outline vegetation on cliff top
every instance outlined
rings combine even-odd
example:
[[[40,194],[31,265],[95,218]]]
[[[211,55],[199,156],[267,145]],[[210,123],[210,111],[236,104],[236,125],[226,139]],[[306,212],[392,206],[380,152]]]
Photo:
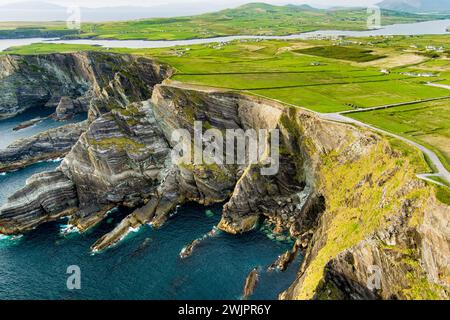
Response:
[[[321,168],[320,179],[320,189],[327,198],[327,206],[323,219],[329,223],[326,231],[326,241],[307,269],[301,291],[297,292],[295,298],[302,299],[310,299],[314,297],[317,289],[322,281],[326,264],[340,253],[358,243],[374,233],[378,229],[386,225],[386,218],[398,214],[406,199],[413,201],[414,205],[411,221],[421,221],[427,202],[432,195],[433,191],[432,187],[423,185],[409,190],[404,188],[405,184],[416,179],[415,173],[427,167],[420,153],[396,140],[391,146],[384,142],[378,144],[367,154],[356,161],[343,163],[338,160],[336,151],[323,158],[324,164]],[[426,281],[422,281],[422,272],[419,265],[410,266],[410,272],[405,277],[409,287],[403,294],[410,297],[426,299],[438,297],[437,290]],[[402,156],[393,156],[390,148],[397,152],[401,152]],[[403,257],[402,263],[406,263],[410,253]],[[367,178],[367,172],[371,172],[371,177]]]

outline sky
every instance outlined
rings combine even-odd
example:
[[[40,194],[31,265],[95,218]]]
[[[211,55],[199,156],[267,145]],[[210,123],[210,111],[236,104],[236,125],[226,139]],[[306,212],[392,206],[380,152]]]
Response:
[[[205,0],[142,0],[138,1],[114,0],[38,0],[40,1],[53,3],[61,5],[65,5],[69,6],[75,4],[82,7],[94,7],[127,6],[133,5],[138,6],[173,5],[176,5],[181,3],[198,2],[205,2]],[[231,7],[245,3],[252,2],[264,2],[274,4],[298,4],[307,3],[319,7],[344,6],[368,6],[379,2],[382,0],[213,0],[215,4],[221,3],[229,5]],[[15,2],[22,2],[25,0],[0,0],[0,5],[3,5]]]

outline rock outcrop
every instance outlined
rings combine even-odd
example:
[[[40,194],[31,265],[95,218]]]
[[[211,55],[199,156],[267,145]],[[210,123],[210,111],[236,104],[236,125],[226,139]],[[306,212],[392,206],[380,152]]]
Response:
[[[69,216],[77,211],[78,203],[75,184],[60,171],[36,174],[26,182],[26,186],[8,199],[8,203],[6,207],[0,208],[0,233],[7,234],[19,234],[29,230],[44,222],[54,220],[64,216]]]
[[[289,232],[291,236],[298,239],[295,250],[306,247],[306,255],[297,279],[281,297],[286,299],[341,298],[356,299],[437,297],[448,298],[449,252],[448,206],[438,203],[432,188],[415,177],[420,161],[414,154],[404,155],[383,138],[371,132],[348,125],[327,121],[308,111],[286,107],[273,102],[232,92],[200,88],[167,81],[157,84],[169,72],[156,72],[154,64],[147,62],[154,75],[136,80],[134,75],[118,72],[90,103],[88,128],[55,172],[35,176],[0,209],[0,232],[11,234],[26,231],[43,222],[70,214],[73,224],[83,231],[102,219],[112,207],[124,206],[136,209],[112,231],[104,236],[92,246],[92,251],[99,251],[117,243],[131,231],[148,222],[157,227],[163,224],[174,207],[189,200],[204,204],[226,202],[219,228],[233,234],[250,231],[261,218],[276,223],[277,232]],[[172,154],[177,143],[171,139],[175,130],[182,129],[193,137],[198,130],[194,121],[201,121],[200,131],[215,129],[223,133],[227,129],[240,130],[279,129],[279,169],[271,175],[262,174],[274,143],[268,136],[263,139],[263,147],[255,151],[261,156],[256,163],[190,163],[173,161]],[[128,61],[136,62],[135,58],[125,56]],[[288,253],[285,260],[290,261],[293,256]]]
[[[55,115],[54,113],[54,118],[58,120],[66,120],[72,118],[75,114],[80,113],[84,111],[87,111],[85,105],[78,100],[72,100],[72,98],[66,96],[62,96],[64,97],[61,97],[60,101],[56,108]]]
[[[86,131],[88,123],[84,121],[80,123],[67,125],[44,132],[28,138],[24,138],[17,141],[0,151],[0,172],[12,171],[36,162],[58,158],[65,156],[71,149],[79,139],[82,133]]]
[[[247,299],[253,294],[259,280],[258,268],[254,268],[249,274],[246,279],[243,291],[242,299],[245,300]]]
[[[119,105],[144,100],[150,97],[153,85],[160,82],[171,74],[171,69],[165,66],[157,64],[151,60],[133,56],[94,52],[84,52],[82,53],[38,55],[4,55],[0,56],[0,108],[0,119],[11,117],[28,109],[45,105],[52,107],[58,107],[57,116],[65,118],[70,116],[74,112],[87,111],[91,103],[95,102],[99,106],[91,108],[96,111],[107,109],[109,102]]]

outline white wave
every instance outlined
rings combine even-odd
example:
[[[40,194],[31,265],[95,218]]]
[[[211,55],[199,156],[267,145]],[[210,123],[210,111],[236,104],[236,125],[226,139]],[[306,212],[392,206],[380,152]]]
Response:
[[[11,241],[15,241],[20,239],[24,236],[22,235],[14,235],[12,236],[8,235],[0,234],[0,241],[7,240]]]
[[[7,236],[7,235],[0,234],[0,241],[3,240],[7,240],[12,236]]]
[[[133,232],[135,233],[139,232],[140,228],[140,226],[139,226],[135,228],[131,227],[129,227],[128,232],[129,233]]]
[[[80,233],[79,229],[76,226],[68,224],[69,225],[61,225],[60,230],[60,234],[63,235],[68,235],[74,233]]]

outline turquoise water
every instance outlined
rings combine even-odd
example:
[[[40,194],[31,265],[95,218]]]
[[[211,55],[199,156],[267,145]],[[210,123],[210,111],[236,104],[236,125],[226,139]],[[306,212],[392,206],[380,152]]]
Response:
[[[206,208],[192,203],[179,208],[176,213],[162,229],[154,230],[149,226],[144,226],[137,232],[132,233],[118,245],[100,254],[92,255],[89,248],[95,241],[108,232],[128,213],[124,210],[118,210],[87,234],[71,234],[65,237],[61,231],[67,222],[63,220],[46,224],[18,238],[0,236],[0,299],[240,299],[246,276],[256,266],[262,267],[261,277],[252,299],[274,299],[293,282],[299,266],[300,258],[284,273],[277,272],[269,273],[265,271],[278,255],[291,248],[292,244],[271,240],[260,230],[237,237],[222,233],[206,239],[194,249],[193,255],[185,259],[179,258],[179,253],[188,243],[210,232],[220,219],[222,205]],[[60,162],[43,162],[0,176],[0,206],[5,202],[8,196],[21,187],[32,174],[56,168]],[[81,290],[69,291],[66,286],[67,266],[78,265],[81,270]],[[0,121],[0,132],[5,129]]]
[[[183,260],[179,258],[179,253],[186,244],[210,231],[220,218],[221,206],[210,208],[215,213],[213,217],[206,217],[205,208],[195,205],[184,205],[178,212],[162,229],[154,230],[148,226],[142,227],[140,231],[132,234],[119,245],[99,254],[91,255],[89,248],[93,242],[111,229],[120,219],[120,213],[111,220],[107,220],[88,234],[81,235],[75,234],[65,237],[60,234],[61,223],[48,223],[18,239],[0,239],[0,299],[240,299],[246,276],[256,266],[267,267],[281,253],[288,248],[287,244],[271,241],[262,232],[254,232],[237,237],[221,233],[216,237],[207,239],[194,249],[193,255]],[[298,262],[283,273],[276,272],[272,273],[263,272],[252,299],[273,299],[294,280]],[[69,265],[78,265],[81,270],[81,290],[69,291],[66,287],[66,270]]]

